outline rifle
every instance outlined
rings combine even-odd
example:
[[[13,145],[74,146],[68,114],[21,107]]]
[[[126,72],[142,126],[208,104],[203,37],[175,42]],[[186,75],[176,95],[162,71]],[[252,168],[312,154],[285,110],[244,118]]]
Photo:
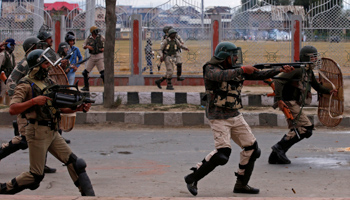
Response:
[[[47,87],[43,90],[43,94],[46,96],[50,97],[52,100],[52,105],[56,108],[70,108],[74,110],[76,109],[76,107],[82,104],[87,103],[95,103],[95,100],[93,100],[86,96],[81,93],[78,88],[78,80],[75,85],[54,85]],[[71,88],[75,88],[75,90],[69,89]]]
[[[297,128],[296,127],[297,122],[296,121],[293,116],[290,109],[287,107],[283,107],[282,111],[286,117],[287,119],[291,121],[293,126],[292,128],[293,130],[296,134],[299,139],[300,139],[300,134]],[[276,102],[273,106],[273,107],[275,110],[278,106],[278,102]]]
[[[293,67],[296,68],[306,67],[307,65],[314,64],[313,62],[293,62],[289,63],[270,63],[256,64],[252,66],[258,69],[269,69],[277,67],[282,67],[283,69],[283,66],[288,65]]]

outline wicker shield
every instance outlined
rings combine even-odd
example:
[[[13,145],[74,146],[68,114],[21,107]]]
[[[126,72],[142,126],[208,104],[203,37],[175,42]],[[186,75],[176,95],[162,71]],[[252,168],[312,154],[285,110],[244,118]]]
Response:
[[[334,127],[338,125],[342,120],[342,116],[344,109],[344,103],[343,82],[343,78],[341,70],[339,66],[336,62],[331,59],[327,58],[322,58],[321,66],[319,70],[319,82],[324,86],[330,89],[338,89],[338,96],[328,95],[330,94],[322,94],[319,99],[318,116],[320,122],[324,125],[328,127]]]
[[[57,65],[55,66],[54,66],[50,69],[49,74],[50,78],[59,85],[68,85],[68,79],[65,73],[61,67]],[[68,132],[72,130],[74,126],[76,118],[76,114],[75,113],[67,114],[61,113],[60,129],[65,132]]]

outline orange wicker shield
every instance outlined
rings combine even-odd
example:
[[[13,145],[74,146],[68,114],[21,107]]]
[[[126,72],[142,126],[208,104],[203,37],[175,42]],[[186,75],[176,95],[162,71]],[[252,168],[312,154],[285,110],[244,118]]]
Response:
[[[50,69],[49,74],[50,78],[59,85],[68,85],[68,79],[65,73],[61,67],[57,65]],[[67,114],[61,113],[60,128],[62,131],[67,132],[71,131],[73,128],[75,123],[76,115],[75,113]]]
[[[49,72],[49,75],[51,79],[59,85],[68,85],[68,79],[65,73],[61,67],[57,65],[53,67],[52,67]]]
[[[331,59],[327,58],[322,58],[321,66],[319,70],[319,82],[324,86],[331,89],[338,89],[338,96],[334,96],[327,94],[322,94],[319,99],[318,116],[320,122],[324,125],[328,127],[334,127],[338,125],[342,120],[342,115],[344,111],[344,103],[343,82],[343,78],[341,70],[339,66],[336,62]]]

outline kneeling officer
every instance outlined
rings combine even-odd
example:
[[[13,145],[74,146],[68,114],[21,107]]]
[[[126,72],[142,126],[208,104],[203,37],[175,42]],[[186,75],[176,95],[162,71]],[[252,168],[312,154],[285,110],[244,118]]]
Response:
[[[46,155],[48,151],[60,161],[66,165],[69,173],[74,183],[79,189],[83,196],[95,196],[90,180],[85,170],[86,164],[84,160],[76,156],[57,131],[59,122],[60,113],[72,113],[78,111],[88,111],[92,104],[83,104],[79,106],[74,110],[67,108],[56,108],[52,105],[51,98],[42,95],[44,88],[55,84],[48,76],[48,72],[53,60],[52,56],[46,55],[44,50],[38,48],[27,55],[27,62],[30,69],[28,75],[22,78],[16,88],[12,99],[10,103],[10,107],[9,111],[11,115],[24,114],[28,122],[25,132],[29,149],[30,167],[29,172],[24,172],[6,183],[0,184],[0,194],[14,194],[20,192],[25,189],[29,189],[33,190],[37,189],[44,177],[44,170]]]

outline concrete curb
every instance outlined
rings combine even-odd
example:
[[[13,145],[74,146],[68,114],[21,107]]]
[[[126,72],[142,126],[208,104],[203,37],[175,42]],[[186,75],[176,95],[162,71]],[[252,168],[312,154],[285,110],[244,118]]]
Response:
[[[103,112],[91,111],[87,113],[79,112],[78,111],[76,119],[76,124],[94,124],[108,122],[118,122],[130,124],[148,125],[159,126],[187,126],[208,125],[208,120],[205,116],[205,111],[183,112],[143,112],[145,111],[137,112],[125,112],[121,111],[111,112]],[[250,126],[265,126],[270,127],[275,126],[282,127],[286,127],[287,125],[285,118],[283,114],[267,113],[243,113],[244,118]],[[12,116],[7,112],[0,112],[0,125],[11,125],[13,120],[15,120],[16,116]],[[320,126],[322,125],[318,119],[317,115],[308,115],[310,121],[316,126]],[[344,117],[339,126],[346,127],[350,127],[350,117]]]
[[[206,93],[192,92],[186,92],[188,93],[182,92],[115,92],[115,102],[119,98],[123,104],[168,104],[166,105],[173,104],[186,104],[201,105],[205,105],[205,103],[202,99]],[[274,103],[274,97],[269,97],[265,94],[260,94],[256,95],[250,94],[242,94],[242,102],[243,106],[272,106]],[[90,98],[95,100],[95,104],[103,104],[103,92],[90,92]],[[318,106],[317,98],[317,94],[313,94],[313,100],[309,106]]]

